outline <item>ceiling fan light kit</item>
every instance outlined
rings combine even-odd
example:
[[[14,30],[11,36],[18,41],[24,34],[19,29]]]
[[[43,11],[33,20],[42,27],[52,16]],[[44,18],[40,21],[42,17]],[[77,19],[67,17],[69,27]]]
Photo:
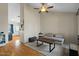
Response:
[[[49,8],[46,3],[42,3],[41,7],[39,8],[33,8],[35,9],[39,9],[39,13],[46,12],[48,12],[48,9],[53,8],[53,6],[49,6]]]
[[[47,11],[47,9],[44,5],[43,7],[41,7],[40,11],[43,12]]]

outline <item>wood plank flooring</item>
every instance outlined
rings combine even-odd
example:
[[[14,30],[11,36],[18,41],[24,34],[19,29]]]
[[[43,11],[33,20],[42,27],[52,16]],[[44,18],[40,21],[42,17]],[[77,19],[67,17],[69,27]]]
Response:
[[[11,41],[4,46],[1,46],[0,49],[0,56],[42,56],[42,54],[37,51],[34,50],[28,47],[23,44],[20,43],[20,37],[18,36],[14,36],[12,41]]]

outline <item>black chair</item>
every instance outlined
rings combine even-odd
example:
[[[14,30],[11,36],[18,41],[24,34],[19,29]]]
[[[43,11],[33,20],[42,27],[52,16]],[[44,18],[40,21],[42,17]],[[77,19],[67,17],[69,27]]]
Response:
[[[71,44],[69,44],[69,56],[78,56],[78,50],[76,50],[72,48],[71,49]]]
[[[34,36],[35,37],[30,37],[29,40],[29,42],[33,42],[38,38]]]
[[[12,39],[12,32],[9,32],[8,37],[8,41],[11,41]]]
[[[3,36],[2,41],[0,41],[0,44],[2,44],[6,42],[4,33],[2,36]]]
[[[78,56],[78,51],[77,50],[69,49],[69,56]]]

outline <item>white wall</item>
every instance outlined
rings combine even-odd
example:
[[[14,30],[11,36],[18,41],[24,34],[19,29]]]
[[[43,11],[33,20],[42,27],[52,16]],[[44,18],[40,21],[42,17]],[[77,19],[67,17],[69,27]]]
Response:
[[[0,3],[0,32],[4,32],[6,36],[6,40],[7,39],[8,29],[8,4],[6,3]]]
[[[23,22],[24,18],[24,3],[21,3],[20,6],[20,21]],[[21,41],[23,44],[25,40],[24,39],[24,30],[21,30],[23,29],[25,28],[19,28],[21,29],[20,31],[20,35]],[[22,24],[22,23],[21,22],[21,24]]]
[[[8,3],[8,15],[9,23],[11,24],[12,23],[12,19],[16,19],[19,15],[20,17],[20,4],[18,3]]]
[[[77,19],[75,18],[77,18],[75,14],[73,13],[54,13],[48,12],[50,13],[41,14],[41,18],[40,16],[41,20],[40,18],[41,28],[41,32],[48,33],[61,34],[65,36],[65,42],[69,42],[69,38],[71,42],[72,41],[76,41],[77,29]]]
[[[27,42],[29,37],[36,36],[37,36],[40,31],[40,17],[38,13],[37,11],[36,13],[36,10],[32,8],[32,7],[27,4],[24,4],[24,40],[25,38],[24,42]]]
[[[18,3],[8,3],[8,21],[9,27],[11,23],[12,24],[14,25],[14,34],[16,35],[20,33],[17,31],[16,30],[16,26],[17,26],[21,25],[16,21],[20,20],[20,17],[17,16],[20,16],[20,4]]]

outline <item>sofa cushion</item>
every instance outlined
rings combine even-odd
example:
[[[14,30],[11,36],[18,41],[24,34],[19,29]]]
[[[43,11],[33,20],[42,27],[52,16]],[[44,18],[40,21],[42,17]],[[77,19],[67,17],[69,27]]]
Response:
[[[60,38],[64,38],[64,36],[62,35],[56,34],[55,37]]]
[[[52,37],[52,39],[60,41],[63,41],[64,39],[64,38]]]

